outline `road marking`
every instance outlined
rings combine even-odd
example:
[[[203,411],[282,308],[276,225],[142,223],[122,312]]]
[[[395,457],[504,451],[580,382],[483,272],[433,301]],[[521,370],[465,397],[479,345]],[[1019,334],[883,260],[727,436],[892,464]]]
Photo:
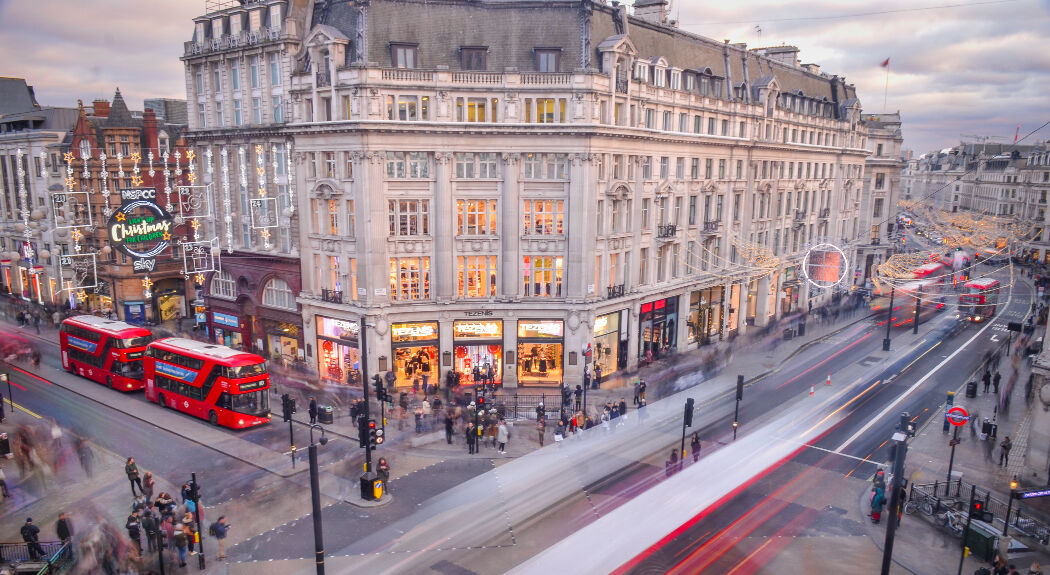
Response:
[[[936,373],[947,363],[977,339],[983,335],[983,333],[995,324],[987,324],[964,344],[942,361],[934,368],[921,378],[893,402],[888,405],[852,436],[839,446],[835,451],[839,452],[843,450],[850,444],[866,432],[874,425],[881,422],[882,418],[884,417],[907,397],[925,382],[929,378]],[[1012,300],[1012,287],[1006,305],[1009,306]]]
[[[8,399],[8,403],[12,405],[12,408],[16,408],[24,412],[24,413],[28,414],[37,419],[42,419],[42,416],[36,413],[17,403],[13,403]]]

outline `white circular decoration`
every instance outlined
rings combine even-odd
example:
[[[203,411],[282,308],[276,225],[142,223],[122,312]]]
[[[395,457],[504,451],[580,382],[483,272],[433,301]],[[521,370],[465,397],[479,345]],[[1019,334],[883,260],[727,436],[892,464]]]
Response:
[[[810,285],[822,289],[829,289],[842,283],[848,275],[849,263],[845,253],[837,246],[827,243],[821,243],[810,248],[806,254],[802,267],[802,273]]]

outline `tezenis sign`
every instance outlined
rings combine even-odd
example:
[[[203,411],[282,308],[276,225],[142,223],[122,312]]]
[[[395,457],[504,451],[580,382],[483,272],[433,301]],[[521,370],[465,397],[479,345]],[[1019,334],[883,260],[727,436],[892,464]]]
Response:
[[[171,246],[173,221],[171,215],[156,202],[157,193],[155,188],[120,189],[121,204],[108,221],[109,239],[117,249],[131,258],[134,272],[149,272],[155,269],[157,257]]]

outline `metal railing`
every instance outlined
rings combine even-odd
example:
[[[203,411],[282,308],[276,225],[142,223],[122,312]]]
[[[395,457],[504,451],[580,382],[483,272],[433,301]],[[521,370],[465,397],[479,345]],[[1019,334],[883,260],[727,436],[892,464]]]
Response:
[[[331,86],[331,75],[327,72],[318,72],[316,75],[316,85],[318,88]]]
[[[629,86],[628,80],[624,79],[617,79],[616,81],[615,88],[616,92],[620,93],[627,94]]]
[[[607,286],[607,299],[611,299],[624,296],[625,294],[625,284],[619,284],[615,285]]]
[[[703,233],[710,234],[718,233],[721,222],[717,220],[711,221],[705,221],[703,227]]]
[[[325,289],[322,289],[322,293],[321,295],[322,301],[330,303],[343,303],[343,292],[341,291]]]
[[[674,237],[677,233],[678,226],[675,224],[668,224],[664,225],[657,226],[657,238],[663,239],[670,238]]]
[[[12,543],[0,543],[0,556],[7,563],[46,562],[50,565],[59,556],[69,554],[71,560],[71,551],[69,547],[61,541],[41,541],[39,543],[44,552],[43,556],[34,560],[29,553],[28,545],[24,542]],[[47,573],[47,565],[42,573]]]
[[[1022,507],[1022,501],[1015,500],[1011,506],[1009,501],[1001,499],[988,490],[979,486],[974,486],[961,480],[956,480],[951,482],[937,482],[911,486],[909,493],[909,500],[916,497],[931,497],[934,502],[934,516],[961,501],[963,511],[969,508],[971,487],[974,493],[974,499],[983,503],[984,510],[992,515],[992,524],[1001,530],[1005,522],[1009,521],[1008,533],[1014,536],[1020,535],[1046,546],[1050,541],[1050,519],[1030,509]],[[1009,508],[1010,518],[1005,517]]]

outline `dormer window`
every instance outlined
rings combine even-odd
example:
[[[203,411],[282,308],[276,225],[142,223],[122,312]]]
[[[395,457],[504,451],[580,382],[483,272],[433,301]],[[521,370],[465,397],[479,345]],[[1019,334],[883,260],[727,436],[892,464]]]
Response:
[[[91,155],[91,149],[90,142],[86,139],[82,139],[79,144],[80,154],[81,158],[90,157]]]
[[[418,48],[418,44],[390,43],[391,55],[391,65],[396,68],[407,69],[413,69],[419,67]]]
[[[673,90],[681,90],[681,75],[682,75],[680,71],[672,70],[670,73],[670,83],[669,87]]]
[[[658,67],[654,67],[653,78],[654,76],[654,84],[658,87],[666,87],[666,82],[667,70]]]
[[[649,72],[650,66],[646,63],[638,63],[636,66],[635,73],[636,79],[640,82],[645,83],[649,82]]]
[[[460,48],[461,56],[461,66],[463,70],[471,70],[482,71],[487,69],[487,56],[488,48],[481,46],[465,46]]]
[[[559,71],[560,64],[561,48],[535,48],[537,67],[537,71],[547,73],[555,73]]]

